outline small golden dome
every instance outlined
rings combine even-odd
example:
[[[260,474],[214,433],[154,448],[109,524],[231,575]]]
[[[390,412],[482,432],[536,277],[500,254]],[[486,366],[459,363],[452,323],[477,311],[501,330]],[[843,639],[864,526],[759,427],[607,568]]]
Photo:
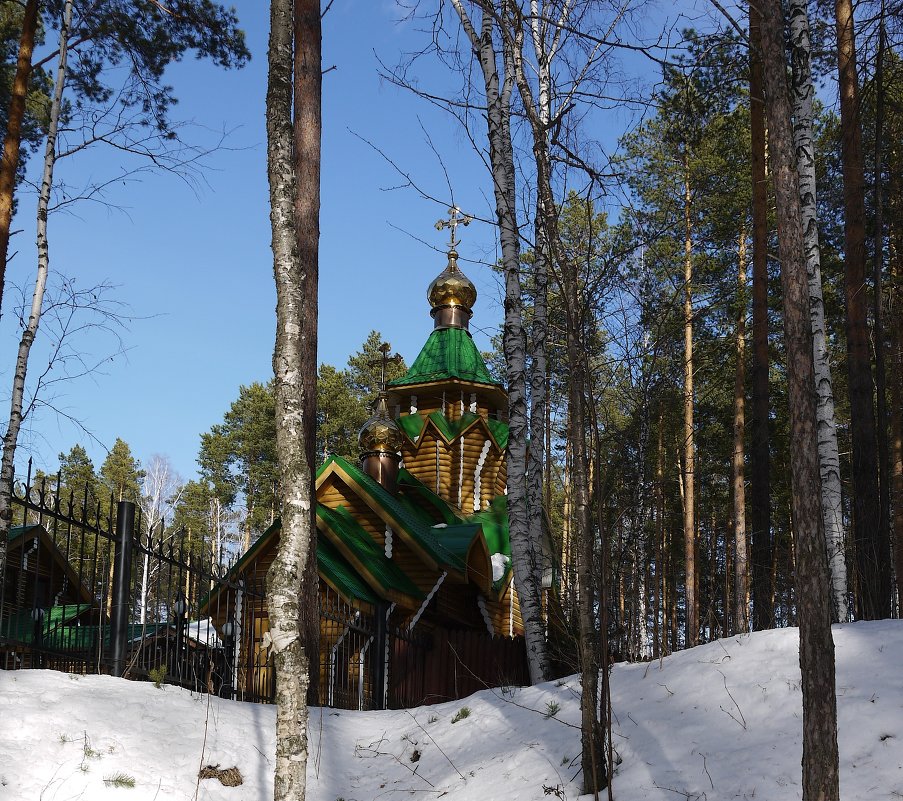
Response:
[[[476,301],[477,293],[475,286],[457,266],[457,254],[456,250],[449,250],[448,255],[448,264],[444,271],[429,285],[427,296],[430,304],[433,309],[444,307],[464,307],[469,313]]]
[[[376,452],[395,453],[401,449],[403,442],[403,436],[397,425],[389,416],[385,393],[380,393],[374,415],[365,422],[359,434],[359,445],[363,454]]]

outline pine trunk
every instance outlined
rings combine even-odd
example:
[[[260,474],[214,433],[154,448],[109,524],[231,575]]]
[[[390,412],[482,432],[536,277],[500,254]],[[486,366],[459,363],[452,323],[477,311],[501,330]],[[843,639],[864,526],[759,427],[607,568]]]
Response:
[[[8,426],[3,439],[2,458],[0,462],[0,576],[4,575],[5,568],[7,535],[12,518],[11,497],[15,466],[14,460],[23,416],[26,377],[30,352],[38,331],[49,270],[49,244],[47,234],[48,213],[57,153],[56,148],[63,93],[67,72],[68,40],[73,11],[72,0],[66,0],[63,9],[57,70],[50,112],[50,116],[36,216],[37,269],[29,317],[19,344],[13,378]]]
[[[800,659],[803,701],[802,801],[839,801],[834,648],[831,631],[831,603],[821,501],[816,402],[813,390],[815,380],[808,282],[805,262],[799,186],[797,177],[784,51],[783,14],[780,0],[768,0],[762,4],[762,43],[766,98],[775,191],[783,301],[791,438],[790,460],[797,610],[800,629]]]
[[[879,619],[890,615],[890,553],[885,531],[880,526],[874,397],[867,316],[867,301],[865,235],[865,184],[852,0],[836,0],[835,5],[841,115],[844,211],[844,246],[847,361],[852,449],[853,521],[853,542],[859,592],[856,599],[856,615],[858,619]]]
[[[879,542],[890,542],[890,463],[885,352],[885,333],[883,303],[884,225],[884,137],[885,107],[884,64],[886,42],[885,19],[885,3],[881,2],[874,82],[875,97],[873,223],[873,336],[875,355],[876,414],[877,432],[879,495]],[[887,617],[891,614],[889,605]]]
[[[697,591],[695,515],[695,463],[693,371],[692,238],[691,207],[692,200],[689,170],[689,155],[685,151],[684,158],[684,308],[683,410],[684,414],[683,462],[683,519],[686,572],[686,647],[697,645],[699,632],[699,605]]]
[[[893,343],[891,360],[893,365],[890,374],[891,412],[891,446],[893,502],[894,517],[895,569],[897,581],[897,597],[898,615],[903,614],[903,267],[901,267],[899,246],[903,246],[903,235],[891,235],[890,262],[892,281],[892,293],[891,308],[896,311],[892,318],[891,334]]]
[[[830,566],[835,620],[843,622],[849,618],[839,452],[837,438],[833,385],[827,348],[820,262],[820,248],[817,218],[815,162],[815,150],[813,138],[813,106],[814,90],[811,67],[811,47],[808,14],[805,0],[790,0],[789,10],[795,147],[800,189],[801,211],[809,292],[817,402],[819,455],[823,514],[825,521],[826,544]]]
[[[739,237],[738,296],[736,330],[736,362],[735,375],[732,471],[733,487],[734,581],[734,632],[743,634],[749,630],[748,610],[749,602],[749,575],[748,571],[744,458],[745,419],[745,342],[746,304],[746,248],[747,234],[744,226]],[[725,542],[725,582],[728,575],[728,548]],[[726,605],[725,610],[725,621],[729,617]]]
[[[749,11],[750,49],[750,110],[753,231],[752,240],[753,285],[752,290],[752,374],[750,466],[751,579],[752,583],[753,629],[758,630],[769,628],[773,623],[771,567],[774,547],[771,529],[770,500],[769,392],[767,228],[766,137],[763,66],[761,56],[761,17],[757,6],[751,3]]]
[[[306,317],[317,320],[316,302],[310,306],[311,280],[316,281],[319,231],[320,10],[318,0],[298,0],[293,13],[292,0],[272,0],[266,119],[274,274],[277,292],[277,334],[273,361],[275,382],[277,450],[281,479],[282,522],[279,551],[267,574],[269,633],[276,674],[276,757],[274,791],[275,801],[304,801],[306,789],[309,660],[317,655],[306,652],[301,621],[310,562],[315,562],[315,535],[312,525],[314,498],[308,454],[315,434],[315,419],[309,416],[305,374],[317,373],[304,337]],[[293,140],[293,31],[297,50],[295,58],[304,60],[308,79],[304,90],[297,94],[295,113],[310,127],[298,148]]]
[[[315,0],[294,0],[295,25],[294,30],[294,115],[293,128],[298,192],[295,201],[295,221],[299,255],[304,272],[304,307],[308,310],[318,310],[318,250],[319,228],[322,82],[321,49],[321,4]],[[320,628],[318,578],[316,559],[308,559],[302,584],[301,631],[309,665],[308,705],[319,704],[319,640]],[[301,317],[300,359],[309,368],[302,371],[304,414],[314,427],[317,416],[318,315],[306,311]],[[304,444],[311,487],[315,485],[316,463],[316,436],[312,433]],[[317,534],[315,504],[310,508],[310,553],[315,555]]]
[[[24,9],[16,69],[8,102],[6,135],[4,139],[2,161],[0,165],[0,313],[2,313],[2,303],[5,280],[5,270],[8,258],[11,225],[14,202],[15,181],[19,163],[20,148],[29,82],[32,70],[32,58],[37,28],[39,0],[26,0]]]

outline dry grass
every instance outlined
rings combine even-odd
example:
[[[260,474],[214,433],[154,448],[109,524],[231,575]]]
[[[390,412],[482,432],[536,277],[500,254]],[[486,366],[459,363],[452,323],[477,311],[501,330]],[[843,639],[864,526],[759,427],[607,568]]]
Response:
[[[238,768],[234,767],[222,769],[217,765],[206,765],[199,771],[199,779],[209,779],[214,778],[219,780],[222,785],[230,787],[237,786],[243,784],[243,778]]]

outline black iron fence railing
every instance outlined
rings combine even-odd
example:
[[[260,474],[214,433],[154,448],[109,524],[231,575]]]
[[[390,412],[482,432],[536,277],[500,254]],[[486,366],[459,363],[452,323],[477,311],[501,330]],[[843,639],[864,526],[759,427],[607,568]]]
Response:
[[[13,487],[11,525],[0,591],[0,669],[46,668],[78,673],[103,673],[170,684],[239,700],[270,703],[275,693],[264,582],[261,576],[247,575],[218,559],[219,550],[188,531],[174,531],[161,520],[149,525],[133,503],[111,499],[103,505],[85,491],[80,498],[61,492],[59,475],[31,480],[30,467],[28,480]],[[393,607],[379,602],[364,612],[321,581],[319,591],[319,704],[352,709],[397,708],[460,697],[489,684],[525,682],[524,643],[473,632],[441,632],[438,637],[389,623]]]

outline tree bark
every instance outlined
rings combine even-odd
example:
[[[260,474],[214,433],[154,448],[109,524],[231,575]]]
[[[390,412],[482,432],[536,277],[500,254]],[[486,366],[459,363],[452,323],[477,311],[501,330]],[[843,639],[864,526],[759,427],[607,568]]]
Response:
[[[294,116],[293,126],[298,190],[295,201],[295,216],[299,255],[305,271],[304,308],[312,310],[318,308],[318,253],[320,190],[322,75],[320,3],[313,0],[294,0],[295,7]],[[301,628],[310,671],[307,698],[309,706],[319,704],[319,635],[320,629],[317,560],[308,559],[302,585]],[[304,364],[313,368],[302,371],[305,417],[314,427],[317,416],[318,314],[306,313],[301,316],[301,358]],[[316,462],[316,438],[314,432],[305,443],[307,464],[311,486],[315,486]],[[315,503],[310,508],[310,553],[315,555],[317,536]]]
[[[507,376],[509,437],[507,471],[509,529],[512,553],[512,564],[524,627],[531,684],[544,680],[548,663],[541,604],[541,588],[535,543],[531,541],[527,508],[526,461],[527,416],[525,366],[525,338],[522,321],[519,238],[516,211],[515,171],[510,126],[510,102],[514,79],[510,63],[510,52],[502,53],[505,60],[504,80],[500,80],[497,51],[493,40],[494,12],[492,0],[479,0],[476,5],[482,10],[481,26],[478,34],[460,0],[451,0],[470,41],[484,80],[490,160],[505,283],[503,342]]]
[[[850,402],[850,422],[852,445],[853,525],[854,554],[859,592],[856,599],[856,616],[860,619],[876,619],[888,617],[890,613],[890,555],[886,532],[880,528],[874,397],[867,317],[867,292],[865,262],[865,184],[852,0],[836,0],[835,5],[841,115],[844,212],[844,245],[847,367]]]
[[[689,154],[685,149],[684,156],[684,311],[683,408],[684,416],[683,461],[684,478],[683,519],[686,572],[686,648],[698,644],[699,628],[699,607],[697,589],[696,555],[695,488],[695,459],[693,373],[693,313],[692,290],[693,271],[692,252],[692,222],[691,218],[692,198],[689,167]]]
[[[740,233],[738,255],[738,308],[736,326],[736,360],[734,398],[733,451],[732,455],[734,552],[734,631],[739,634],[749,631],[749,575],[748,571],[744,461],[745,418],[745,342],[746,304],[746,249],[747,233],[744,225]],[[725,580],[728,575],[728,547],[725,543]],[[725,607],[725,622],[729,616]]]
[[[884,62],[886,46],[885,5],[882,1],[880,11],[875,73],[874,188],[873,208],[874,213],[873,264],[873,335],[875,355],[876,414],[877,430],[879,503],[878,540],[890,544],[890,464],[885,353],[885,334],[883,306],[884,224],[884,147],[885,105]],[[892,580],[888,575],[888,589]],[[892,613],[888,605],[888,617]]]
[[[897,598],[898,610],[903,610],[903,268],[900,263],[900,252],[899,247],[903,245],[903,234],[891,235],[890,260],[892,281],[892,308],[896,310],[893,320],[891,333],[893,342],[892,359],[893,368],[890,373],[891,411],[891,445],[893,500],[894,517],[895,569],[897,580]]]
[[[266,118],[274,275],[277,293],[277,329],[273,362],[275,382],[277,450],[281,479],[282,522],[279,551],[267,574],[269,632],[276,673],[277,730],[274,793],[275,801],[304,801],[308,752],[306,699],[310,674],[301,621],[311,561],[315,563],[315,534],[312,526],[314,498],[308,454],[315,435],[315,419],[308,414],[307,375],[317,373],[305,340],[305,317],[317,321],[317,307],[309,305],[311,279],[316,280],[319,230],[320,10],[318,0],[297,0],[293,22],[292,0],[272,0]],[[292,118],[293,80],[293,30],[297,49],[296,58],[305,60],[308,80],[297,96],[296,112],[310,127],[295,148]],[[295,200],[305,194],[307,202]]]
[[[24,11],[15,75],[10,93],[6,134],[4,139],[2,161],[0,165],[0,314],[2,314],[2,302],[5,283],[5,272],[8,256],[16,174],[18,169],[21,139],[30,77],[32,70],[32,60],[37,24],[39,0],[26,0]]]
[[[30,352],[38,331],[49,270],[49,244],[47,234],[48,211],[52,187],[54,169],[57,155],[56,148],[63,93],[67,72],[68,38],[73,13],[72,0],[65,0],[60,31],[60,47],[57,64],[57,72],[51,104],[50,114],[36,218],[37,271],[28,321],[19,344],[13,378],[8,426],[3,439],[3,450],[0,462],[0,576],[4,575],[8,534],[12,516],[11,496],[15,465],[14,460],[22,421],[26,378]]]
[[[766,127],[765,122],[763,65],[761,55],[761,16],[756,4],[750,4],[749,15],[750,45],[750,109],[753,230],[752,241],[753,284],[752,291],[752,338],[753,342],[750,459],[751,576],[752,582],[753,629],[760,630],[773,626],[771,566],[773,559],[773,543],[770,514],[769,380],[768,317]]]
[[[839,801],[834,648],[831,631],[831,605],[821,503],[814,368],[809,293],[804,252],[799,183],[797,179],[783,37],[783,15],[780,0],[766,0],[760,7],[762,14],[762,44],[768,123],[776,204],[783,301],[791,437],[790,462],[797,607],[800,631],[800,659],[803,701],[803,743],[802,776],[803,801]]]
[[[833,386],[826,342],[826,332],[820,264],[820,248],[817,217],[815,163],[815,150],[813,138],[813,104],[814,90],[811,67],[811,44],[806,0],[790,0],[789,11],[795,148],[801,198],[801,213],[809,291],[817,402],[819,455],[823,514],[825,519],[825,533],[831,576],[835,620],[844,622],[849,616],[839,452],[837,438]]]

